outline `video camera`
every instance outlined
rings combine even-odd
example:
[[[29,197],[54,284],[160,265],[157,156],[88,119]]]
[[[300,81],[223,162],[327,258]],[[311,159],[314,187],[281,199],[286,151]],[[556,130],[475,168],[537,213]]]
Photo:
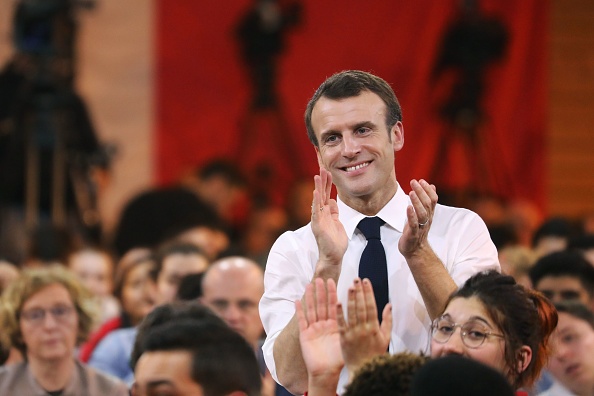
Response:
[[[16,7],[14,23],[14,42],[16,50],[23,54],[42,56],[63,56],[68,57],[73,55],[75,23],[74,12],[75,8],[93,8],[96,0],[21,0]]]

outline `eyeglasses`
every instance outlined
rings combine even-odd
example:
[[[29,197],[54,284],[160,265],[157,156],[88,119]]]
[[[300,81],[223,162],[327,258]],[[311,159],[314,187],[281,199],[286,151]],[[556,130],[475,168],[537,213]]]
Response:
[[[477,348],[481,346],[487,337],[491,336],[505,338],[503,335],[493,333],[484,325],[476,321],[470,321],[463,324],[457,324],[446,318],[441,317],[434,320],[431,326],[432,338],[438,343],[447,343],[456,329],[456,327],[460,327],[461,330],[460,335],[465,346],[469,348]]]
[[[33,324],[37,325],[43,323],[48,312],[50,313],[54,320],[60,323],[64,323],[68,321],[70,317],[74,310],[74,308],[70,306],[62,305],[58,305],[47,309],[39,308],[35,308],[25,311],[21,312],[20,316],[25,320]]]

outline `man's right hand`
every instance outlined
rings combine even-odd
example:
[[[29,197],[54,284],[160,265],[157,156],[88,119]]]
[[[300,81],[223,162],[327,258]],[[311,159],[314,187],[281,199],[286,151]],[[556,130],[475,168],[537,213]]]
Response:
[[[316,269],[316,275],[326,279],[330,277],[337,281],[343,257],[347,249],[348,239],[344,227],[340,221],[338,216],[339,214],[336,200],[330,198],[332,186],[332,175],[326,169],[320,168],[320,174],[314,177],[315,187],[313,194],[312,213],[311,227],[317,243],[319,252],[319,260]]]

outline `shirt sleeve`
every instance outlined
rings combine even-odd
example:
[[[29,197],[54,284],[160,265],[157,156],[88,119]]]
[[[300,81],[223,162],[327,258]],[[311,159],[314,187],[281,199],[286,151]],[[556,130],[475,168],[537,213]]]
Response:
[[[273,354],[273,348],[275,340],[294,315],[295,309],[294,305],[295,301],[301,299],[307,284],[311,282],[318,256],[317,247],[312,233],[310,240],[301,233],[293,232],[287,232],[280,236],[271,249],[267,262],[264,280],[265,291],[259,305],[260,315],[267,337],[262,347],[264,359],[268,368],[274,379],[278,382]]]
[[[461,210],[458,215],[453,218],[452,230],[458,230],[454,234],[455,238],[450,242],[458,246],[452,250],[456,252],[455,256],[449,265],[449,271],[454,281],[459,287],[470,277],[475,274],[483,271],[492,270],[501,271],[499,262],[497,249],[492,241],[488,230],[484,222],[476,213],[466,210]]]

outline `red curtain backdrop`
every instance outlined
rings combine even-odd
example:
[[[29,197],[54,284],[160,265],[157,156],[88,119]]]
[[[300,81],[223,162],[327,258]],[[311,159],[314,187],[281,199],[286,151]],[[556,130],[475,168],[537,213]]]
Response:
[[[508,30],[509,42],[504,58],[488,69],[484,95],[485,121],[477,132],[478,142],[473,146],[438,117],[437,108],[447,81],[432,81],[430,77],[444,32],[458,14],[459,0],[375,1],[346,0],[336,1],[302,0],[304,21],[287,35],[285,53],[280,57],[278,81],[284,119],[282,124],[266,116],[246,121],[246,109],[249,104],[249,85],[233,32],[238,20],[251,4],[250,0],[162,0],[157,2],[156,97],[155,101],[157,172],[160,183],[170,182],[192,166],[199,165],[212,158],[224,156],[237,159],[248,173],[259,163],[269,163],[276,174],[270,178],[276,190],[283,192],[293,178],[312,177],[318,169],[315,153],[306,136],[303,114],[307,101],[317,87],[327,76],[344,69],[359,69],[372,72],[384,78],[392,85],[404,108],[405,144],[396,161],[398,179],[405,190],[409,190],[408,181],[413,178],[425,178],[437,184],[438,192],[461,188],[485,191],[507,198],[528,198],[542,207],[544,203],[544,143],[546,123],[546,60],[548,1],[538,0],[485,0],[478,3],[486,15],[499,18]]]

